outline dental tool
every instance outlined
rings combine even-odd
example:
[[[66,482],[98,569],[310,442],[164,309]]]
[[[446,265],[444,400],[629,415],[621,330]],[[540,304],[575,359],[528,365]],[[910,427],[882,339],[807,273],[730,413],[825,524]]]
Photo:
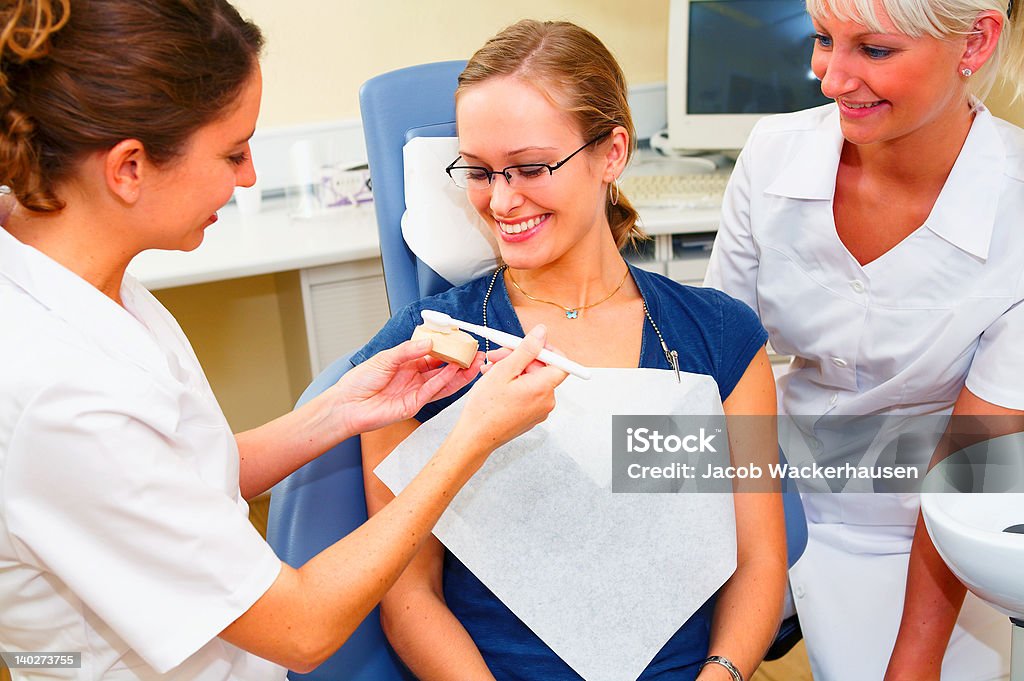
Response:
[[[520,345],[524,339],[508,333],[477,325],[456,319],[445,313],[433,310],[424,310],[420,313],[427,328],[434,331],[443,332],[453,329],[460,329],[471,332],[509,349],[514,349]],[[588,381],[591,377],[590,369],[570,360],[547,349],[542,349],[537,358],[538,360],[567,372]]]

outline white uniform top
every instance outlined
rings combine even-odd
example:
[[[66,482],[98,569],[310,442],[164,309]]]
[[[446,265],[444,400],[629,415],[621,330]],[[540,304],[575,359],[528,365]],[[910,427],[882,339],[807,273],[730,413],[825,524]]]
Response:
[[[782,411],[790,415],[947,414],[964,384],[980,398],[1009,408],[1024,409],[1024,304],[1024,132],[981,109],[949,177],[924,225],[879,258],[863,266],[846,250],[835,230],[832,201],[843,140],[835,104],[768,118],[758,123],[737,163],[723,205],[723,215],[705,283],[748,303],[758,314],[776,351],[796,358],[779,382]],[[911,503],[900,516],[903,524],[914,525],[917,505]],[[893,523],[892,509],[881,509],[880,524]],[[819,446],[828,451],[827,433]]]
[[[878,259],[861,266],[837,236],[833,214],[833,199],[843,139],[835,104],[760,120],[739,158],[725,196],[722,219],[705,283],[744,301],[756,309],[776,351],[796,358],[779,382],[782,412],[815,420],[822,415],[902,414],[948,414],[963,385],[984,400],[1009,408],[1024,409],[1024,222],[1024,132],[980,108],[959,156],[925,224]],[[791,575],[817,678],[880,678],[899,622],[906,562],[918,509],[917,494],[805,494],[804,499],[811,532],[809,548]],[[903,574],[888,575],[886,587],[874,585],[879,599],[867,597],[828,565],[824,555],[901,556]],[[814,664],[812,645],[816,622],[831,622],[837,648],[829,653],[840,659]],[[867,631],[880,632],[890,648],[851,640],[858,610],[864,610]],[[810,436],[811,446],[824,453],[844,445],[837,430]],[[811,614],[803,601],[825,592],[846,603],[820,598],[832,612]],[[843,572],[871,581],[868,567],[850,562]],[[872,668],[858,668],[869,649],[876,655]],[[924,461],[933,453],[922,446]]]
[[[4,322],[0,340],[0,502],[0,649],[8,651],[82,652],[82,669],[17,671],[16,678],[245,680],[284,679],[284,670],[218,639],[218,633],[250,607],[274,583],[282,564],[247,520],[248,508],[239,491],[238,446],[186,339],[169,313],[136,281],[126,276],[121,291],[124,309],[71,272],[0,228],[0,308]]]

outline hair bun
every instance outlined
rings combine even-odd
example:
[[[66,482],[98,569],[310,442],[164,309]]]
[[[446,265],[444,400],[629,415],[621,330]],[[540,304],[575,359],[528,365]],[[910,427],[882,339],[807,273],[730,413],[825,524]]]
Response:
[[[3,27],[0,33],[0,65],[12,57],[15,62],[24,62],[42,58],[49,53],[51,36],[62,28],[67,22],[70,15],[70,0],[15,0],[10,6],[0,11],[0,23]]]
[[[12,88],[11,63],[19,64],[40,59],[48,55],[51,48],[51,37],[67,23],[70,15],[70,0],[15,0],[4,3],[5,7],[0,10],[0,183],[10,186],[22,204],[34,210],[58,210],[62,205],[44,186],[39,166],[38,151],[34,142],[35,124],[31,117],[18,109],[16,87]]]
[[[13,109],[8,109],[0,118],[0,183],[9,186],[22,205],[35,211],[59,210],[64,204],[59,200],[45,187],[39,166],[38,152],[34,143],[35,124],[28,115]]]

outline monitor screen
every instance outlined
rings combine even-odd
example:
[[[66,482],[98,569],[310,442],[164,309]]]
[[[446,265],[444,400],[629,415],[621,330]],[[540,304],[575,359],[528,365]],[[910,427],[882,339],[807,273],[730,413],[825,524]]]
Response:
[[[669,133],[671,146],[681,149],[735,149],[741,146],[756,120],[766,114],[789,112],[820,105],[830,101],[821,94],[820,83],[810,69],[814,30],[803,0],[672,0],[670,12],[669,61]]]

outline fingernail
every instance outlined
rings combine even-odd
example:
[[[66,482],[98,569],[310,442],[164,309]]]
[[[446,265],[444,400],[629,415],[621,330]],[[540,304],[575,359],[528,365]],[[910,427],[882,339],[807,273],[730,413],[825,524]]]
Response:
[[[420,339],[415,342],[414,347],[416,351],[421,352],[426,352],[430,350],[432,346],[432,341],[428,339]]]
[[[543,338],[546,334],[546,328],[544,324],[538,324],[529,331],[528,336],[536,338]]]

